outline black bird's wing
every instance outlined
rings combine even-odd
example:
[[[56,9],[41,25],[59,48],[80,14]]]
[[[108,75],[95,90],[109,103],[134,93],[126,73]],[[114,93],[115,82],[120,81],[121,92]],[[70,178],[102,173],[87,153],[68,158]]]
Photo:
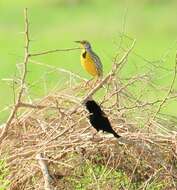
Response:
[[[109,133],[113,134],[116,138],[117,138],[121,137],[115,132],[111,126],[111,125],[105,113],[102,111],[100,106],[93,100],[88,100],[85,105],[87,110],[88,110],[90,114],[89,117],[88,117],[91,124],[97,131],[102,130]]]
[[[92,114],[90,114],[89,117],[90,124],[97,130],[97,133],[100,129],[100,126],[96,115]]]
[[[100,122],[101,130],[105,131],[112,134],[117,138],[118,138],[122,137],[116,133],[113,129],[107,117],[105,116],[107,115],[103,115],[101,118],[102,121]]]

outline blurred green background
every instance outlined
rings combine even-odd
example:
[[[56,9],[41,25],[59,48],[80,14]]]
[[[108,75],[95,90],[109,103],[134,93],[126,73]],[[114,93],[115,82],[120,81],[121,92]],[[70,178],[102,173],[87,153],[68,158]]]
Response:
[[[13,86],[8,84],[6,79],[13,78],[19,75],[16,64],[23,62],[24,42],[24,23],[23,10],[26,6],[29,12],[31,43],[30,52],[38,52],[42,50],[46,50],[60,48],[68,48],[77,47],[73,40],[88,39],[92,44],[93,48],[101,58],[104,65],[104,69],[105,73],[109,71],[112,61],[120,42],[122,32],[137,40],[136,46],[134,52],[140,55],[144,58],[151,61],[159,60],[163,60],[160,64],[169,70],[173,68],[177,46],[177,1],[175,0],[91,0],[25,0],[27,1],[19,0],[12,1],[10,0],[1,0],[0,3],[0,64],[0,85],[1,89],[0,96],[0,110],[13,102]],[[43,62],[50,65],[64,68],[89,79],[91,77],[80,67],[79,50],[68,52],[63,52],[32,58],[35,60]],[[31,95],[35,98],[43,95],[53,87],[55,86],[60,77],[57,73],[45,75],[46,85],[44,91],[41,86],[35,85],[30,87]],[[35,81],[38,81],[45,72],[45,68],[30,63],[29,67],[28,82],[30,84]],[[145,66],[149,63],[137,56],[132,56],[130,60],[133,66],[127,67],[126,73],[135,71],[138,65]],[[159,77],[159,83],[168,84],[172,78],[174,72],[160,71],[155,74]],[[4,121],[8,112],[0,112],[0,122]],[[169,110],[170,113],[177,114],[176,105],[173,105]]]

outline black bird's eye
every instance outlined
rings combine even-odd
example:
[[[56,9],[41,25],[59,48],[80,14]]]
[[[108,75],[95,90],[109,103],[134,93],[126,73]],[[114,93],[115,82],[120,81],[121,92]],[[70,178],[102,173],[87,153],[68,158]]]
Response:
[[[86,106],[87,110],[91,113],[98,114],[102,114],[103,112],[98,104],[93,100],[90,100],[86,102]]]

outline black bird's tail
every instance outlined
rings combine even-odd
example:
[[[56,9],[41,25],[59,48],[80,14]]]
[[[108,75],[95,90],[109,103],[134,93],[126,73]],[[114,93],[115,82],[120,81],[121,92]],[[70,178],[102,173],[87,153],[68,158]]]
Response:
[[[119,138],[122,136],[118,135],[113,129],[112,134],[115,136],[113,137]]]

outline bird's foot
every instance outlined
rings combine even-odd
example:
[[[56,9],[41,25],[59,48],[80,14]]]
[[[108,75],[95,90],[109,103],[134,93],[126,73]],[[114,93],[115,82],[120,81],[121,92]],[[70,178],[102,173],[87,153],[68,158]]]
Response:
[[[88,80],[85,84],[85,87],[90,86],[91,86],[93,79]]]
[[[97,132],[95,132],[94,134],[93,132],[92,139],[95,139],[95,137],[97,134]]]
[[[102,82],[102,78],[101,77],[97,77],[96,80],[95,79],[92,85],[92,88],[96,86]],[[103,88],[107,88],[103,85],[102,86]]]
[[[94,142],[98,142],[102,140],[103,138],[99,136],[97,136],[98,132],[95,132],[92,137],[92,141]]]
[[[93,79],[91,79],[87,81],[82,85],[84,86],[80,86],[87,89],[93,88]]]
[[[83,86],[80,86],[86,88],[87,89],[94,88],[97,84],[101,82],[101,78],[93,78],[85,82]],[[95,79],[96,79],[96,80],[95,81]]]

